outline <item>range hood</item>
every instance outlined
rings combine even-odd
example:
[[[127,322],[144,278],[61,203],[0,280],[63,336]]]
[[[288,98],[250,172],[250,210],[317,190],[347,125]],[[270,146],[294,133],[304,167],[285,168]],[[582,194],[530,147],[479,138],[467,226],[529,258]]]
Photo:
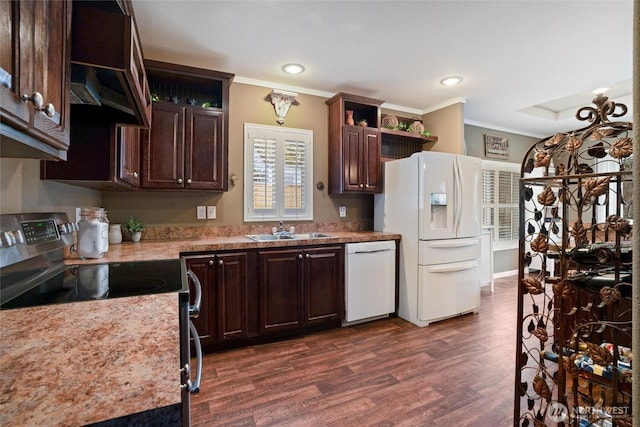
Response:
[[[91,2],[80,2],[74,2],[72,25],[72,48],[71,57],[72,67],[70,91],[71,91],[72,117],[79,111],[95,118],[100,117],[107,121],[149,128],[151,103],[142,54],[133,17],[125,14],[105,10],[93,6]]]

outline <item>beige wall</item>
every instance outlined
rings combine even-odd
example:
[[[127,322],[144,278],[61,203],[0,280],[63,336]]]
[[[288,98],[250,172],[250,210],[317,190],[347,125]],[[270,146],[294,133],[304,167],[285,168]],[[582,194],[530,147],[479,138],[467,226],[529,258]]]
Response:
[[[82,188],[54,182],[40,181],[39,176],[40,161],[28,159],[23,160],[19,159],[1,158],[0,163],[0,213],[41,212],[66,212],[71,220],[75,220],[75,207],[88,206],[101,206],[101,195],[99,191]]]
[[[458,154],[465,154],[464,117],[464,103],[459,102],[435,111],[428,113],[423,116],[423,123],[426,129],[430,131],[432,135],[438,136],[438,140],[436,143],[428,144],[426,148],[431,151]]]

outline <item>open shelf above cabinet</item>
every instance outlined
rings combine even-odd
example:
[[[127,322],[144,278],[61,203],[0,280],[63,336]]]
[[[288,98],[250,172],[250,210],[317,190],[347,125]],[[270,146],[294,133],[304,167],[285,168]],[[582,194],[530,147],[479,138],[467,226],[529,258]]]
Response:
[[[434,136],[427,136],[404,131],[381,128],[381,162],[412,156],[413,153],[423,151],[426,143],[434,143],[438,141],[438,137]]]

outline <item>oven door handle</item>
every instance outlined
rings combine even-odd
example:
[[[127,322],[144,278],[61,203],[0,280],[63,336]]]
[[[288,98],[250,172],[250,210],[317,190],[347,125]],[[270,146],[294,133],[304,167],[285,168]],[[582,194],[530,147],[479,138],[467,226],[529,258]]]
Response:
[[[193,394],[199,393],[200,389],[201,379],[202,376],[203,358],[202,348],[197,329],[191,320],[189,320],[189,326],[190,334],[194,341],[194,345],[196,354],[196,377],[194,382],[189,382],[189,392]]]
[[[190,278],[194,285],[195,289],[195,299],[194,304],[189,306],[189,317],[198,317],[200,312],[201,305],[202,291],[202,287],[200,282],[197,276],[191,270],[187,270],[186,275]]]

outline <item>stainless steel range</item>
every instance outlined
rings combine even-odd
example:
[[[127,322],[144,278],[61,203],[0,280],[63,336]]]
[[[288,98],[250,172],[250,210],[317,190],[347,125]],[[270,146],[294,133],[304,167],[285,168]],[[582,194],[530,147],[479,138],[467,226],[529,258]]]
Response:
[[[176,387],[181,387],[182,403],[176,411],[178,420],[174,424],[190,425],[190,394],[199,390],[202,367],[202,354],[195,328],[189,317],[198,315],[200,295],[199,284],[192,274],[187,273],[184,260],[168,260],[67,265],[64,261],[64,249],[74,244],[77,225],[69,221],[65,213],[31,213],[27,214],[0,214],[0,309],[5,310],[47,305],[173,292],[177,293],[179,302],[180,354],[180,366],[176,368]],[[196,380],[191,383],[190,356],[190,335],[195,338],[197,363]],[[189,278],[194,282],[196,293],[194,306],[189,304]],[[115,423],[136,421],[132,418],[125,420],[120,419]],[[107,422],[98,425],[111,425]]]

